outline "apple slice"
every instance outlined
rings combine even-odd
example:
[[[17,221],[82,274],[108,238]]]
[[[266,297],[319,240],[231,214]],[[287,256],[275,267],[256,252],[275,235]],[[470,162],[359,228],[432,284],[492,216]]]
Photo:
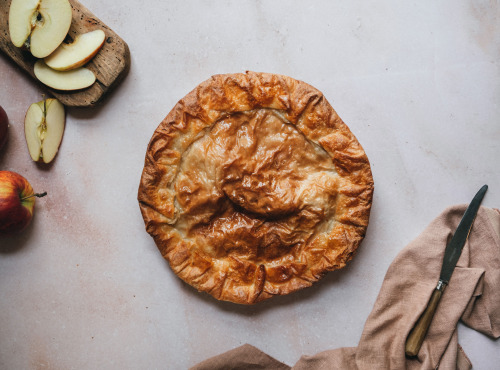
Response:
[[[50,87],[59,90],[64,90],[66,91],[82,89],[90,86],[95,82],[96,78],[93,72],[86,68],[82,67],[67,71],[57,71],[47,66],[43,60],[38,60],[34,66],[34,74],[41,82]]]
[[[68,0],[12,0],[9,10],[9,30],[11,39],[14,45],[21,48],[24,44],[29,43],[32,55],[38,58],[44,58],[53,52],[64,40],[69,30],[72,19],[72,9]]]
[[[36,23],[37,15],[37,10],[41,0],[13,0],[9,10],[9,31],[11,40],[16,47],[22,47],[28,39]]]
[[[105,39],[105,33],[101,30],[96,30],[76,36],[73,42],[68,44],[62,43],[54,52],[44,59],[45,62],[50,68],[61,71],[69,70],[77,68],[85,64],[95,56],[104,43]]]
[[[48,99],[32,104],[29,108],[25,117],[25,137],[30,155],[33,160],[39,162],[49,163],[53,160],[57,153],[63,136],[65,125],[65,113],[64,106],[56,99]]]

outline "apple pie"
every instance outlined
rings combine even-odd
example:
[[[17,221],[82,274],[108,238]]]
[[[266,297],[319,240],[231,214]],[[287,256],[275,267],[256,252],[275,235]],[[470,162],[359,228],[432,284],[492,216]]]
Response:
[[[344,267],[353,256],[364,236],[368,224],[373,192],[373,181],[369,161],[362,147],[325,98],[321,92],[306,83],[282,75],[249,72],[238,74],[216,75],[201,84],[179,101],[155,131],[148,146],[138,194],[139,204],[147,230],[174,272],[188,284],[219,299],[242,304],[251,304],[311,286],[327,272]]]

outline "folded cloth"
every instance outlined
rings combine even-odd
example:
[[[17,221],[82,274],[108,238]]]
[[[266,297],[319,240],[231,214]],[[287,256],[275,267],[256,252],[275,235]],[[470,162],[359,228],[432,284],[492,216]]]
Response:
[[[493,338],[500,337],[500,211],[484,207],[480,208],[468,240],[438,307],[433,320],[417,358],[410,359],[405,357],[405,341],[411,329],[424,310],[438,281],[445,248],[465,211],[466,205],[449,207],[427,227],[421,235],[400,252],[388,269],[373,309],[366,322],[358,347],[343,348],[325,351],[312,356],[302,356],[292,369],[437,369],[471,369],[472,365],[459,345],[456,326],[459,320],[471,328]],[[290,369],[290,367],[274,359],[251,345],[245,345],[195,365],[192,370],[216,369]]]

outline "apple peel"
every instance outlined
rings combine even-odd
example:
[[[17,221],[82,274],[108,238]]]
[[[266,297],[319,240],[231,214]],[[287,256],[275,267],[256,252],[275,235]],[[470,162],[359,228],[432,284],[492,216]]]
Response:
[[[34,193],[33,189],[29,182],[22,176],[15,172],[9,171],[0,171],[0,235],[9,235],[20,232],[26,228],[31,222],[33,215],[35,203],[35,197],[44,197],[48,192],[38,193]]]
[[[7,142],[9,134],[9,122],[8,117],[4,109],[0,106],[0,151],[1,151]]]

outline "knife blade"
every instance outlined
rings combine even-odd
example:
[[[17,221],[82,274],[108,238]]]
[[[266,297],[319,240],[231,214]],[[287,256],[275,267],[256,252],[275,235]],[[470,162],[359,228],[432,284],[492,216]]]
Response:
[[[470,234],[475,219],[482,200],[489,186],[484,185],[476,194],[466,210],[451,240],[446,246],[439,279],[436,287],[433,292],[426,308],[413,328],[408,335],[405,346],[405,352],[406,356],[411,357],[417,356],[429,327],[442,295],[451,278],[453,272],[461,254],[463,248]]]

